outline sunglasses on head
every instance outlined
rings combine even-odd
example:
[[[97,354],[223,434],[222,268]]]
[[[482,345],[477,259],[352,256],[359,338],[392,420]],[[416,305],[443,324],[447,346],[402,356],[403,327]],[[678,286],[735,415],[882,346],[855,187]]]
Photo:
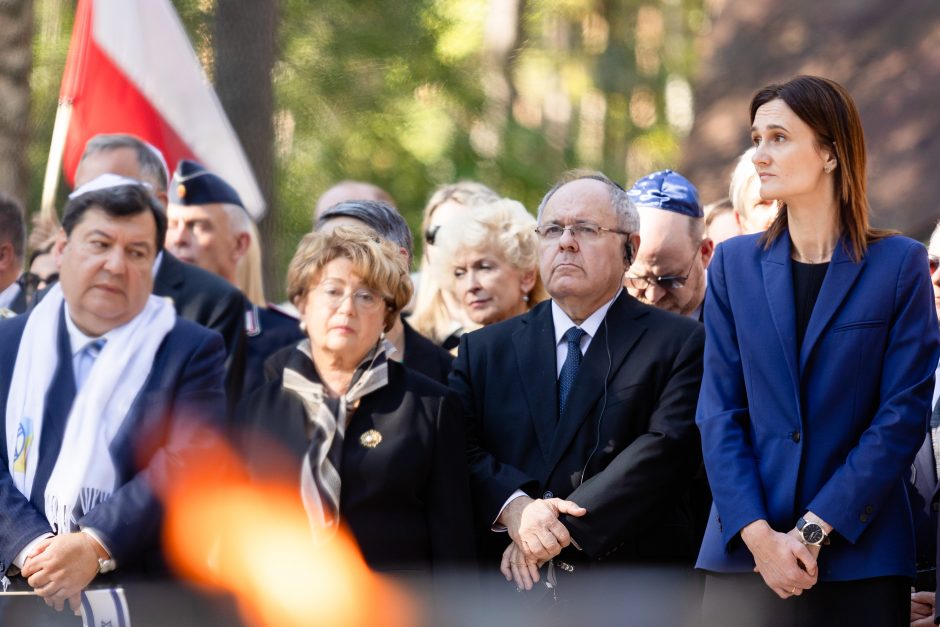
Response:
[[[933,255],[928,255],[928,263],[929,269],[931,274],[935,273],[940,267],[940,257]]]
[[[435,245],[436,236],[439,230],[441,225],[439,224],[429,227],[425,232],[425,238],[426,242],[430,245]]]

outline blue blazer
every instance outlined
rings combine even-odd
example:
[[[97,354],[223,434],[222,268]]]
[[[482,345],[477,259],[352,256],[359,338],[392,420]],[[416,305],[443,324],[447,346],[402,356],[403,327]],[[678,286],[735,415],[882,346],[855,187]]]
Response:
[[[925,436],[929,418],[935,368],[940,354],[940,340],[924,246],[900,235],[874,242],[856,264],[842,242],[836,248],[798,353],[789,236],[786,232],[766,251],[756,235],[732,238],[718,247],[710,267],[705,311],[706,337],[703,380],[696,418],[702,437],[703,453],[714,502],[696,567],[717,572],[747,572],[754,568],[754,560],[739,536],[742,527],[765,518],[774,529],[786,533],[808,509],[835,527],[831,545],[822,549],[819,563],[821,580],[846,580],[893,575],[914,577],[914,535],[906,486],[912,461]]]
[[[178,319],[157,351],[151,373],[109,449],[117,471],[119,486],[108,500],[93,508],[79,522],[98,531],[117,562],[119,572],[138,571],[163,574],[165,567],[160,556],[161,506],[152,488],[151,480],[165,480],[170,473],[178,472],[187,455],[197,454],[203,427],[224,428],[225,396],[223,384],[225,352],[220,334],[182,319]],[[47,395],[40,445],[40,460],[30,501],[18,491],[10,477],[6,443],[0,446],[0,575],[7,570],[15,556],[33,539],[52,530],[43,512],[43,493],[62,445],[66,419],[76,394],[69,339],[64,316],[60,316],[58,335],[58,367]],[[5,417],[10,384],[19,346],[28,315],[0,321],[0,416]]]

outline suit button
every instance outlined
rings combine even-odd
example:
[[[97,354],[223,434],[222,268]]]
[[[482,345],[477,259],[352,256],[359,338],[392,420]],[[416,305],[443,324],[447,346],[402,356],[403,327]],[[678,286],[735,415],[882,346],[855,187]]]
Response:
[[[791,437],[793,442],[795,443],[799,443],[801,436],[799,431],[793,433]]]
[[[860,522],[865,523],[866,523],[868,519],[868,515],[866,514],[861,514],[859,517]]]
[[[554,495],[552,491],[546,491],[543,495],[543,497],[541,498],[548,499],[553,498]]]
[[[865,512],[869,514],[873,513],[873,506],[869,505],[868,504],[865,508]]]

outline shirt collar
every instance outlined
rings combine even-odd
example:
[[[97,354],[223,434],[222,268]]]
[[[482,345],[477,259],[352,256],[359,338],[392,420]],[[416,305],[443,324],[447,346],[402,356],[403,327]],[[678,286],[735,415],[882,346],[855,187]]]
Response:
[[[596,334],[607,312],[613,303],[620,295],[623,288],[621,287],[612,298],[596,310],[579,325],[576,325],[554,300],[551,301],[552,314],[556,341],[556,346],[560,343],[565,332],[573,326],[578,326],[587,333],[589,337],[593,338]]]
[[[9,307],[16,299],[21,289],[18,282],[16,280],[6,288],[0,291],[0,308],[4,308]]]
[[[73,321],[70,315],[68,306],[66,302],[64,309],[65,320],[69,337],[72,356],[74,358],[91,343],[100,339],[108,340],[109,332],[99,337],[90,336],[81,331]]]

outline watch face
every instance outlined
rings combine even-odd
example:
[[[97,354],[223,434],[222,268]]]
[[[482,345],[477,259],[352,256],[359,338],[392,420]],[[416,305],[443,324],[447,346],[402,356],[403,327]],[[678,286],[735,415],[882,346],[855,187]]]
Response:
[[[804,540],[808,544],[818,544],[824,539],[824,533],[820,525],[813,523],[806,523],[803,527],[801,532]]]

